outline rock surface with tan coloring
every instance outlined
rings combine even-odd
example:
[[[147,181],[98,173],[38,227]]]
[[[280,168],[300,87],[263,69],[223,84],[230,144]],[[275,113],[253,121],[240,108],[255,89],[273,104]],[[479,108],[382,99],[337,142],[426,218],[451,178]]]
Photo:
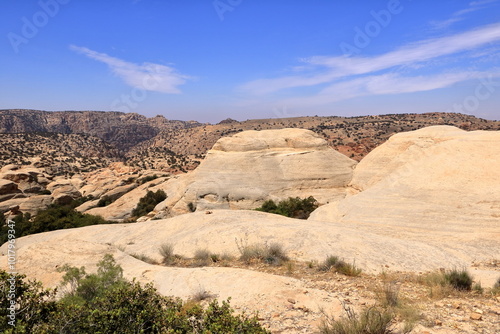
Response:
[[[268,199],[282,200],[292,196],[306,197],[313,196],[322,203],[345,197],[346,187],[350,181],[356,162],[328,147],[327,142],[314,132],[303,129],[282,129],[280,130],[246,131],[232,136],[219,139],[196,170],[180,178],[167,187],[167,199],[164,206],[175,214],[188,212],[189,202],[198,210],[213,209],[254,209]]]

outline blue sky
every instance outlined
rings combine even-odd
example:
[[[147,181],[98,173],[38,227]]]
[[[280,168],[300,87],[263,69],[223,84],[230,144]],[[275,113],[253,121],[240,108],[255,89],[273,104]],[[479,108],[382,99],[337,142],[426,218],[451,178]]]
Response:
[[[5,0],[0,3],[0,36],[0,109],[17,108],[52,110],[115,110],[153,116],[159,114],[171,119],[217,122],[228,117],[239,120],[312,115],[354,116],[393,113],[458,112],[500,120],[500,0],[450,1],[405,0],[373,1],[319,0],[119,0],[48,0],[32,1]]]

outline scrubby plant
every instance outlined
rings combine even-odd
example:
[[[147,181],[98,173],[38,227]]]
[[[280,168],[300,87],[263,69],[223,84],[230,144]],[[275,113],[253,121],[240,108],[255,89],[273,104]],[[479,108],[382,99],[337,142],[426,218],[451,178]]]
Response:
[[[144,184],[145,183],[149,182],[158,178],[159,177],[156,174],[152,175],[151,175],[140,178],[135,181],[140,185]]]
[[[318,265],[318,270],[323,271],[328,271],[334,268],[338,272],[347,276],[358,276],[361,274],[362,270],[356,267],[354,263],[352,264],[348,263],[341,259],[337,256],[329,255],[319,267]]]
[[[84,267],[76,268],[65,265],[62,270],[66,272],[63,281],[67,290],[59,301],[55,299],[55,291],[43,289],[41,283],[25,280],[25,276],[19,275],[14,277],[16,290],[15,299],[18,306],[15,318],[11,325],[6,321],[0,322],[0,332],[5,333],[121,333],[125,334],[142,333],[243,333],[253,334],[268,333],[258,322],[257,318],[234,314],[227,300],[220,303],[214,299],[206,309],[195,303],[184,303],[179,299],[160,295],[152,284],[142,285],[135,281],[129,282],[123,279],[121,266],[117,265],[112,256],[108,254],[99,262],[97,274],[86,274]],[[10,302],[8,293],[1,293],[0,298],[0,314],[3,319],[8,319]],[[9,289],[11,275],[0,269],[0,287],[4,292]]]
[[[238,248],[240,253],[240,260],[248,264],[255,260],[263,262],[275,266],[280,266],[285,262],[289,261],[289,258],[284,250],[282,245],[277,243],[272,243],[269,245],[265,244],[261,245],[256,244],[250,245],[241,245],[237,243]]]
[[[114,200],[110,197],[106,195],[102,197],[98,200],[97,207],[104,207],[110,205]]]
[[[373,307],[367,309],[363,311],[358,315],[350,307],[345,307],[347,317],[336,320],[334,318],[327,316],[320,327],[320,333],[325,334],[389,334],[393,332],[390,328],[393,319],[393,315],[390,311],[384,310],[379,310]]]
[[[167,197],[166,193],[161,189],[154,192],[148,191],[146,195],[140,199],[136,207],[132,212],[132,217],[140,217],[145,215],[154,210],[155,206],[166,199]]]
[[[458,270],[459,269],[454,269],[444,273],[444,277],[447,283],[451,285],[454,289],[462,291],[471,291],[473,281],[472,277],[466,269]]]
[[[13,218],[15,224],[16,236],[19,237],[37,233],[62,229],[81,227],[100,224],[110,224],[114,222],[107,221],[101,217],[88,214],[84,214],[75,210],[71,205],[60,205],[52,204],[47,209],[39,211],[33,219],[29,213],[20,214]],[[7,226],[2,225],[0,228],[0,243],[3,243],[7,241]]]
[[[277,214],[293,218],[303,219],[307,219],[311,213],[318,207],[318,203],[314,197],[311,196],[307,198],[303,199],[296,197],[291,197],[285,200],[281,201],[277,204],[272,200],[268,200],[263,203],[261,207],[260,207],[255,210]]]
[[[491,292],[492,292],[493,296],[494,295],[500,294],[500,276],[494,285]]]
[[[173,244],[169,243],[162,243],[164,244],[160,245],[159,250],[160,254],[163,258],[162,262],[165,264],[170,264],[174,262],[175,260],[174,248]]]
[[[389,283],[391,284],[386,284],[383,291],[383,297],[384,295],[383,304],[385,306],[391,307],[395,307],[400,304],[399,297],[399,286],[393,283]]]
[[[142,254],[133,253],[129,255],[141,261],[151,264],[157,264],[157,261],[150,257],[146,255]]]

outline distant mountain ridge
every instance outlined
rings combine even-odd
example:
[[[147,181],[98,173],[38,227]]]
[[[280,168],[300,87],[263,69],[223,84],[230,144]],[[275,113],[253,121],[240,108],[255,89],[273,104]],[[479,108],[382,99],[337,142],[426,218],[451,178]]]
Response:
[[[487,120],[468,115],[452,113],[394,114],[351,117],[329,116],[320,117],[316,116],[268,119],[252,119],[242,122],[231,119],[227,119],[215,124],[204,124],[194,121],[169,120],[162,116],[148,117],[135,113],[92,111],[47,111],[20,109],[0,110],[0,133],[7,134],[32,133],[53,133],[79,135],[85,135],[81,138],[71,137],[74,142],[86,142],[86,152],[101,152],[97,154],[83,154],[90,158],[100,157],[112,161],[120,160],[143,169],[158,169],[175,173],[195,169],[206,153],[219,138],[243,131],[290,128],[301,128],[311,130],[321,135],[331,147],[351,158],[359,161],[372,150],[383,143],[395,133],[411,131],[433,125],[451,125],[466,130],[500,130],[500,121]],[[64,156],[78,158],[78,150],[72,154],[66,150]],[[26,143],[36,146],[35,137],[28,137]],[[91,140],[91,137],[100,139],[110,146],[105,148],[99,141]],[[3,141],[19,142],[17,139],[6,136]],[[13,159],[4,159],[3,164]]]
[[[116,147],[123,153],[139,143],[152,138],[163,130],[182,129],[201,125],[201,123],[169,120],[160,115],[150,118],[134,113],[94,111],[56,111],[52,112],[39,110],[17,109],[0,110],[0,133],[41,133],[84,134],[97,137]]]

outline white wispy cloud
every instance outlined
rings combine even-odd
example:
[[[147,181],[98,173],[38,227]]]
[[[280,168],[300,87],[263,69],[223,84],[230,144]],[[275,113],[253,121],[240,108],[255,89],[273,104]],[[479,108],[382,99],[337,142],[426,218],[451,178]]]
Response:
[[[291,88],[313,86],[330,83],[357,75],[368,75],[372,73],[401,66],[416,67],[420,64],[440,57],[454,55],[467,51],[475,50],[490,43],[500,41],[500,22],[453,35],[430,39],[406,45],[393,51],[375,57],[352,57],[336,56],[332,57],[320,56],[311,57],[307,61],[309,65],[313,65],[314,69],[300,75],[292,75],[275,78],[254,80],[239,87],[242,92],[257,95],[263,95]]]
[[[112,72],[120,78],[127,84],[135,88],[151,91],[172,94],[177,94],[182,93],[178,87],[186,83],[187,80],[192,79],[192,77],[179,73],[177,70],[169,66],[151,63],[136,64],[122,60],[118,58],[112,57],[104,53],[100,53],[89,49],[85,47],[70,45],[70,49],[76,52],[84,55],[92,59],[99,61],[108,65]]]
[[[449,19],[444,20],[440,21],[435,21],[429,22],[434,30],[439,30],[450,27],[454,23],[464,20],[466,16],[466,14],[487,8],[489,4],[497,2],[499,0],[480,0],[478,1],[473,1],[469,3],[467,8],[454,12]]]
[[[489,77],[500,78],[500,69],[493,72],[467,71],[455,73],[444,73],[435,75],[407,76],[403,76],[393,73],[363,77],[332,84],[322,90],[316,94],[311,96],[289,98],[278,102],[284,105],[292,105],[295,107],[307,107],[326,104],[361,96],[399,94],[427,91],[447,87],[462,81]]]

